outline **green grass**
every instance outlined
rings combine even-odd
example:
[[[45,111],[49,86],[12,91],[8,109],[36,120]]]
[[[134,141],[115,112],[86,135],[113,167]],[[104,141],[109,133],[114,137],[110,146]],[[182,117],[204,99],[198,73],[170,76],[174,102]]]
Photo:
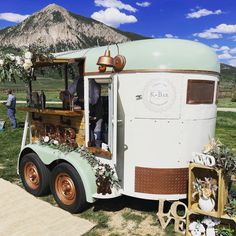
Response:
[[[217,106],[220,107],[232,108],[236,108],[236,102],[232,102],[231,99],[232,98],[220,98],[219,100],[218,98],[218,102]]]
[[[148,216],[153,216],[153,222],[155,222],[156,211],[156,204],[150,204],[151,206],[145,201],[123,197],[105,201],[98,201],[83,213],[78,215],[82,217],[97,223],[97,226],[89,232],[84,235],[89,236],[96,236],[103,235],[103,231],[110,235],[120,235],[116,232],[109,228],[109,219],[111,212],[115,213],[128,207],[128,213],[121,213],[122,217],[128,222],[132,220],[134,222],[138,225]],[[17,159],[20,149],[22,135],[25,115],[25,113],[21,111],[17,111],[16,116],[20,127],[16,130],[12,130],[6,114],[6,108],[0,104],[0,119],[3,119],[7,121],[7,125],[6,130],[0,133],[0,178],[3,178],[7,180],[21,185],[17,173],[16,174]],[[228,112],[218,112],[216,131],[216,135],[221,141],[223,143],[236,151],[236,113]],[[56,206],[56,204],[52,196],[43,197],[42,199]],[[178,235],[173,233],[173,225],[170,225],[167,229],[166,234],[167,236]],[[149,205],[146,209],[145,204]]]
[[[59,99],[59,92],[64,89],[64,80],[60,79],[46,78],[41,77],[34,81],[32,83],[32,89],[33,91],[37,91],[40,93],[41,89],[45,91],[47,101],[58,101]],[[19,80],[15,83],[10,82],[0,83],[1,88],[0,91],[0,100],[6,100],[6,94],[4,90],[8,88],[11,88],[16,97],[18,101],[22,100],[25,101],[26,99],[27,86],[21,81],[20,82]],[[69,81],[70,84],[73,81]]]
[[[145,216],[134,213],[133,213],[129,211],[130,212],[125,212],[122,214],[122,218],[123,216],[124,220],[129,221],[134,221],[137,225],[137,226],[144,220],[145,220],[146,217]]]
[[[236,113],[234,112],[218,112],[217,115],[216,135],[220,140],[221,142],[227,146],[232,149],[236,152]]]

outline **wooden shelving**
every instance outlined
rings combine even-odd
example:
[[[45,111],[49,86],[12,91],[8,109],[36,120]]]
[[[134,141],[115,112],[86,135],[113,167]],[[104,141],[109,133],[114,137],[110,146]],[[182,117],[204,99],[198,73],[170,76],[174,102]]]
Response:
[[[220,221],[220,226],[225,227],[229,227],[234,230],[236,236],[236,217],[230,217],[224,213],[224,207],[228,200],[228,188],[225,176],[220,169],[209,167],[199,164],[192,163],[189,167],[189,179],[188,202],[188,210],[186,224],[186,236],[190,236],[192,235],[189,230],[189,226],[191,222],[200,222],[206,217],[210,217],[216,220],[216,219]],[[200,179],[206,178],[213,178],[217,180],[218,189],[215,201],[216,202],[214,211],[203,211],[199,206],[197,200],[193,198],[193,194],[194,190],[193,186],[193,182],[195,182],[197,178]]]

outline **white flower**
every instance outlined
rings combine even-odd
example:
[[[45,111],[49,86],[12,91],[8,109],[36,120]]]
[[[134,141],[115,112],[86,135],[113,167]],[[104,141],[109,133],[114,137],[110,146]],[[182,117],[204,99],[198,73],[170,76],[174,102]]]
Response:
[[[197,222],[193,221],[195,222],[191,222],[189,226],[189,231],[190,231],[192,236],[201,236],[203,232],[204,233],[205,232],[205,228],[204,227],[201,223]]]
[[[14,61],[16,58],[14,54],[6,54],[6,55],[10,60]]]
[[[32,53],[28,51],[28,52],[25,53],[25,59],[32,59],[33,55]]]
[[[48,136],[45,136],[43,140],[45,143],[48,143],[50,139]]]
[[[4,60],[2,59],[0,59],[0,66],[3,66],[4,64]]]
[[[23,65],[23,68],[26,70],[30,70],[33,65],[31,60],[30,59],[26,59]]]
[[[53,143],[55,145],[59,145],[59,142],[56,140],[54,140]]]
[[[20,56],[16,56],[15,60],[16,58],[16,64],[19,65],[23,65],[24,62],[23,61],[21,57]]]

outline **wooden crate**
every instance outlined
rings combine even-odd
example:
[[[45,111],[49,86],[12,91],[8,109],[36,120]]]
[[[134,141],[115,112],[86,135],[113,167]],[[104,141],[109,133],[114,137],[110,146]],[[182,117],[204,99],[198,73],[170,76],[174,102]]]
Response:
[[[226,202],[227,204],[228,196],[228,190],[226,184],[225,178],[222,172],[222,170],[218,170],[214,168],[205,166],[204,165],[192,163],[189,167],[189,178],[188,199],[188,209],[196,213],[208,215],[214,217],[219,217],[223,215],[224,213],[224,209]],[[195,178],[204,179],[205,177],[207,177],[207,178],[211,177],[217,180],[218,186],[217,195],[215,201],[215,210],[214,210],[210,212],[206,212],[200,209],[198,205],[198,200],[194,200],[192,196],[194,190],[193,189],[193,182],[197,179]]]
[[[189,230],[189,226],[191,222],[195,221],[199,221],[201,222],[204,218],[205,217],[210,215],[200,214],[190,211],[189,210],[187,214],[186,225],[186,236],[191,236],[191,234]],[[227,215],[224,215],[216,219],[220,220],[220,225],[223,226],[228,227],[229,225],[231,229],[234,229],[236,236],[236,217],[232,218]]]

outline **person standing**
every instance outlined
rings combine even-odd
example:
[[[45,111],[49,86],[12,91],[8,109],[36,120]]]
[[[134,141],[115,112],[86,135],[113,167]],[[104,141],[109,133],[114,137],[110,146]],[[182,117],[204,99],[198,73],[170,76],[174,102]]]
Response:
[[[14,130],[15,129],[17,128],[17,122],[15,117],[16,109],[16,97],[12,94],[12,90],[11,89],[7,89],[7,91],[6,91],[8,96],[7,101],[5,104],[5,105],[7,108],[7,114]]]

